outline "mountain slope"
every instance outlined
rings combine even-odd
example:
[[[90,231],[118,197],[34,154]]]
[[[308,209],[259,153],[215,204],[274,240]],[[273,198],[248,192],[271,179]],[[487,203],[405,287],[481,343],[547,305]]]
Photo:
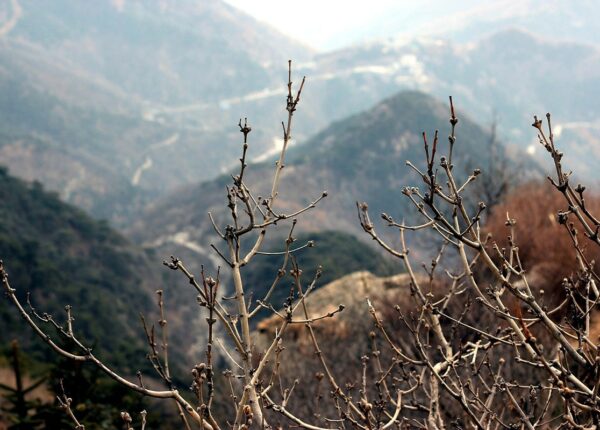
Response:
[[[62,324],[65,320],[64,305],[72,305],[75,332],[91,346],[98,344],[97,353],[102,357],[108,358],[111,364],[131,369],[144,364],[143,358],[145,349],[138,320],[138,312],[154,312],[152,293],[160,285],[147,255],[131,245],[128,241],[108,227],[106,223],[94,221],[81,211],[59,201],[56,195],[44,191],[39,183],[27,184],[8,175],[5,169],[0,169],[0,256],[20,299],[24,301],[26,293],[30,291],[32,304],[41,312],[49,312]],[[0,319],[3,329],[0,333],[0,345],[6,345],[14,337],[35,350],[38,358],[50,352],[20,317],[16,309],[4,298],[0,304]]]
[[[448,107],[429,96],[418,92],[402,92],[367,111],[337,122],[290,152],[283,175],[277,211],[296,211],[321,195],[323,190],[328,190],[329,196],[314,209],[299,220],[297,231],[339,230],[365,238],[357,219],[355,201],[368,201],[374,216],[384,211],[398,219],[407,218],[414,212],[399,192],[403,186],[418,185],[420,181],[404,163],[409,159],[420,165],[424,157],[421,133],[426,130],[430,137],[437,128],[443,137],[448,131]],[[152,206],[138,221],[130,232],[131,238],[166,255],[181,255],[191,261],[208,264],[214,256],[210,251],[209,243],[218,243],[206,214],[211,211],[219,224],[227,223],[225,186],[229,179],[225,176],[216,180],[180,190]],[[463,168],[470,157],[483,161],[486,157],[486,144],[490,137],[480,126],[473,122],[459,109],[460,122],[458,127],[455,154],[456,164]],[[270,162],[251,166],[246,171],[246,182],[257,195],[267,195],[273,169]],[[440,150],[442,154],[448,151],[443,138]],[[251,134],[249,154],[253,153]]]
[[[466,111],[477,112],[477,122],[490,123],[497,114],[500,134],[514,146],[535,148],[529,126],[532,114],[552,111],[566,151],[573,150],[583,174],[598,175],[588,154],[597,152],[600,106],[597,101],[600,78],[600,52],[596,46],[567,42],[551,42],[520,30],[506,30],[505,24],[492,27],[501,30],[482,39],[471,37],[467,43],[421,38],[369,42],[328,53],[316,54],[222,2],[202,0],[100,1],[85,4],[72,0],[41,2],[14,0],[0,4],[0,159],[17,176],[42,181],[48,188],[60,192],[62,198],[120,226],[129,226],[142,206],[182,185],[210,179],[230,169],[239,145],[238,118],[247,116],[254,126],[252,159],[264,159],[274,152],[281,138],[280,121],[284,116],[288,57],[297,60],[293,80],[308,75],[301,108],[297,114],[296,140],[303,141],[310,133],[362,110],[399,91],[409,89],[428,92],[441,99],[454,94]]]
[[[300,59],[308,56],[310,51],[220,1],[119,1],[103,0],[85,3],[69,0],[41,3],[29,0],[13,0],[0,4],[0,160],[15,174],[28,180],[40,180],[50,189],[60,192],[62,198],[116,224],[123,224],[148,200],[179,185],[211,177],[227,166],[222,160],[233,156],[233,144],[240,112],[221,112],[220,100],[258,91],[283,81],[288,56]],[[160,113],[192,103],[205,107],[193,121],[183,121]],[[207,149],[218,144],[221,150],[208,156]]]
[[[343,97],[325,108],[325,116],[333,119],[364,108],[364,103],[372,103],[401,88],[417,89],[441,98],[451,94],[461,101],[461,106],[467,111],[477,113],[477,122],[488,123],[497,118],[499,131],[508,142],[522,148],[535,142],[529,126],[533,115],[552,112],[555,125],[568,127],[573,132],[563,146],[565,150],[581,148],[596,153],[597,138],[591,142],[588,137],[600,129],[597,119],[600,112],[598,93],[600,86],[600,50],[597,46],[571,42],[551,42],[526,31],[512,28],[497,32],[468,44],[452,42],[442,39],[420,38],[380,41],[361,44],[318,56],[312,65],[313,79],[318,81],[315,93],[322,94],[334,90]],[[580,157],[576,160],[586,166],[587,174],[598,175],[587,157]]]
[[[26,42],[35,44],[57,60],[66,60],[83,70],[118,87],[128,95],[149,101],[162,103],[175,102],[181,103],[202,99],[216,100],[268,84],[271,73],[265,65],[272,62],[284,62],[290,57],[304,57],[308,50],[221,1],[173,0],[122,0],[118,1],[104,0],[83,3],[75,0],[60,0],[41,4],[33,0],[18,0],[22,13],[18,22],[7,36],[25,49]]]

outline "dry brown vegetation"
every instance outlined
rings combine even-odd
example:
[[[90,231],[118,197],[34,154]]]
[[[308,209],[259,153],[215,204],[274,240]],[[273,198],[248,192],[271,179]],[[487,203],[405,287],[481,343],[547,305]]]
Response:
[[[537,289],[544,289],[551,297],[564,296],[563,279],[576,275],[579,270],[578,255],[566,230],[557,220],[557,213],[568,209],[564,199],[548,182],[530,182],[519,187],[508,194],[499,205],[495,207],[492,215],[486,220],[485,231],[490,233],[499,247],[506,249],[510,247],[506,227],[507,217],[516,221],[513,228],[512,241],[518,246],[521,263],[527,268],[529,284]],[[584,241],[580,246],[589,261],[600,262],[600,248]],[[600,197],[596,195],[586,195],[586,204],[591,212],[600,214]],[[598,269],[596,264],[593,269]]]

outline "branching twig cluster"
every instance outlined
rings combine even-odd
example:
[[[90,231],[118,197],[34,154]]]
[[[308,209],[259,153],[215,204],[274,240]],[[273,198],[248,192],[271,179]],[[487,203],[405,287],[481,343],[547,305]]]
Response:
[[[600,411],[597,406],[599,385],[598,370],[598,348],[594,339],[590,339],[590,326],[599,298],[593,262],[587,259],[578,237],[578,227],[593,243],[598,244],[598,220],[586,209],[582,185],[572,188],[561,164],[562,154],[555,149],[549,114],[547,137],[537,117],[533,125],[538,130],[540,141],[554,159],[557,177],[550,180],[566,199],[569,209],[557,213],[557,221],[563,225],[573,244],[573,257],[579,263],[579,272],[564,280],[565,294],[559,305],[550,309],[543,303],[543,295],[529,286],[526,267],[521,263],[518,244],[514,234],[515,221],[507,214],[506,223],[509,247],[500,248],[480,227],[481,216],[487,205],[481,201],[475,210],[469,211],[466,195],[469,184],[475,181],[480,172],[476,170],[461,184],[454,173],[451,156],[456,139],[454,134],[457,120],[451,98],[449,157],[434,159],[438,146],[437,131],[431,149],[424,134],[426,171],[409,164],[422,178],[426,191],[411,186],[401,190],[424,220],[422,225],[409,226],[395,222],[388,214],[381,215],[387,224],[400,232],[402,249],[394,249],[377,234],[365,204],[358,205],[360,222],[365,232],[393,255],[401,259],[412,280],[411,288],[417,311],[408,315],[398,308],[398,316],[412,337],[413,355],[391,343],[391,347],[401,353],[417,367],[423,368],[421,407],[428,412],[418,423],[425,428],[445,428],[448,424],[448,414],[443,413],[439,402],[452,402],[461,409],[461,420],[477,428],[545,428],[549,427],[588,428],[598,425]],[[436,295],[428,293],[429,287],[417,277],[410,261],[404,237],[406,230],[434,229],[444,243],[455,249],[462,267],[457,275],[449,274],[448,290]],[[465,311],[451,312],[449,306],[453,301],[464,305]],[[573,311],[564,319],[556,317],[564,307]],[[465,300],[465,293],[457,294],[457,281],[460,289],[474,298],[473,302]],[[437,259],[432,263],[431,274],[437,263]],[[457,342],[457,332],[464,333]]]
[[[507,215],[508,247],[500,247],[482,231],[481,222],[486,203],[470,204],[467,194],[482,172],[476,169],[462,182],[453,165],[453,152],[460,149],[455,133],[459,121],[450,97],[450,133],[446,147],[436,130],[432,139],[423,132],[424,166],[407,163],[420,177],[423,187],[406,187],[401,192],[424,221],[418,225],[408,225],[382,213],[383,220],[399,234],[401,247],[392,247],[378,232],[365,203],[356,204],[362,230],[386,251],[401,260],[410,279],[411,308],[397,305],[388,313],[372,300],[366,302],[374,327],[369,336],[370,348],[361,359],[353,382],[342,383],[334,368],[335,360],[349,360],[341,350],[336,358],[325,356],[315,323],[332,318],[344,310],[344,305],[315,316],[308,299],[317,287],[320,268],[306,285],[294,253],[308,244],[293,246],[297,219],[327,196],[326,192],[292,214],[278,210],[279,190],[294,119],[304,85],[304,78],[294,92],[290,64],[286,101],[287,121],[282,123],[284,144],[275,166],[269,195],[256,196],[246,179],[248,141],[251,129],[246,119],[238,124],[243,137],[241,164],[226,190],[229,222],[224,225],[208,214],[221,243],[211,244],[231,278],[233,297],[224,297],[220,269],[214,278],[201,271],[199,279],[175,256],[164,265],[182,274],[197,296],[197,302],[206,317],[206,360],[193,366],[191,391],[181,391],[173,379],[169,362],[169,333],[162,291],[157,291],[159,316],[157,329],[141,316],[149,352],[146,356],[165,388],[149,389],[140,371],[135,383],[117,373],[97,357],[75,334],[71,307],[66,307],[66,323],[60,324],[53,317],[21,304],[1,263],[0,272],[5,293],[29,325],[56,353],[73,360],[92,363],[113,379],[141,395],[175,401],[184,428],[220,429],[275,428],[282,423],[309,429],[349,428],[368,429],[409,428],[547,428],[551,427],[590,428],[599,426],[600,361],[596,341],[590,338],[590,329],[600,295],[593,261],[588,260],[579,235],[580,230],[592,245],[600,246],[600,221],[587,209],[583,186],[572,187],[561,163],[562,155],[556,148],[548,114],[546,132],[540,119],[533,122],[541,142],[553,159],[557,175],[551,182],[564,197],[568,207],[556,217],[571,239],[579,271],[564,281],[564,298],[557,307],[548,308],[538,292],[530,286],[514,232],[515,221]],[[250,300],[242,269],[263,253],[262,247],[273,226],[289,222],[289,232],[281,253],[282,263],[264,297]],[[286,334],[292,325],[303,326],[319,366],[313,382],[282,375],[287,363],[300,358],[286,355]],[[412,262],[404,233],[431,230],[440,238],[441,250],[421,274]],[[264,308],[272,312],[278,324],[267,346],[259,350],[250,326]],[[309,415],[295,413],[294,395],[310,385],[316,399]],[[270,303],[272,294],[286,279],[290,280],[289,296],[282,310]],[[77,428],[84,429],[71,410],[71,399],[63,393],[58,400]],[[215,413],[216,396],[230,400],[230,415]],[[218,380],[216,347],[230,366]],[[459,265],[442,269],[443,256],[454,251]],[[48,325],[69,343],[67,348],[48,334]],[[133,428],[133,419],[126,411],[120,415],[127,429]],[[146,412],[140,414],[140,429],[146,427]],[[558,311],[570,309],[566,319]]]

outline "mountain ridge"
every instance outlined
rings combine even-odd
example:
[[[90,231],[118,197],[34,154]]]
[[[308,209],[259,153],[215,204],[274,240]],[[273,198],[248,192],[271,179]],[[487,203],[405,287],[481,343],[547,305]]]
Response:
[[[220,168],[222,155],[233,155],[231,145],[221,145],[221,154],[210,154],[207,149],[231,138],[236,129],[219,120],[218,100],[225,96],[256,91],[273,82],[284,70],[288,54],[300,58],[309,55],[309,50],[220,1],[152,2],[129,1],[121,3],[104,0],[87,4],[71,0],[39,3],[28,0],[13,0],[22,12],[13,26],[0,37],[0,90],[3,95],[0,105],[0,158],[25,180],[41,180],[50,189],[60,192],[62,198],[118,225],[123,225],[152,197],[182,184],[211,176]],[[151,114],[160,106],[198,101],[217,107],[202,114],[202,122],[171,121]],[[0,26],[12,21],[11,2],[0,5]],[[173,136],[178,138],[170,145],[156,146]]]
[[[328,197],[299,220],[296,230],[304,233],[313,231],[332,230],[344,231],[366,241],[356,215],[355,201],[368,201],[374,215],[385,211],[395,217],[401,217],[413,212],[400,193],[401,187],[418,183],[419,179],[405,165],[407,158],[419,165],[423,158],[422,131],[432,134],[435,129],[449,130],[449,108],[432,97],[419,92],[410,91],[399,93],[365,112],[335,123],[306,142],[291,149],[282,175],[277,210],[284,213],[297,210],[319,197],[324,189],[328,191]],[[127,233],[133,240],[166,255],[178,255],[189,261],[217,262],[208,245],[219,242],[208,219],[207,212],[211,212],[219,225],[227,220],[225,190],[228,177],[223,175],[214,180],[183,188],[150,206]],[[457,129],[456,162],[471,164],[473,155],[486,158],[485,144],[490,138],[489,133],[472,121],[457,108],[460,123]],[[246,168],[246,183],[256,195],[268,195],[272,164],[265,162]],[[250,135],[248,152],[252,152],[252,135]],[[440,152],[447,152],[445,143]],[[183,237],[187,240],[176,240]]]
[[[238,155],[239,135],[235,124],[246,115],[254,126],[252,159],[261,160],[275,152],[281,140],[279,122],[284,116],[288,58],[296,57],[292,78],[297,84],[301,75],[308,75],[301,108],[296,115],[296,141],[303,141],[328,124],[364,110],[400,90],[415,89],[441,98],[453,94],[467,111],[476,113],[480,124],[496,121],[501,139],[516,148],[528,147],[534,159],[542,158],[529,129],[532,114],[551,111],[565,149],[573,153],[582,173],[595,177],[597,172],[586,153],[598,154],[595,135],[600,126],[596,118],[600,110],[596,88],[600,88],[600,52],[596,46],[553,42],[520,30],[504,30],[468,44],[434,38],[371,42],[332,52],[316,53],[298,45],[222,2],[188,1],[184,3],[160,1],[95,2],[89,9],[72,0],[61,0],[38,7],[30,0],[15,0],[24,11],[15,26],[0,41],[0,86],[4,97],[0,103],[0,159],[25,180],[40,180],[66,200],[121,228],[129,228],[146,205],[182,186],[209,179],[228,171]],[[4,6],[6,19],[10,18],[8,1]]]

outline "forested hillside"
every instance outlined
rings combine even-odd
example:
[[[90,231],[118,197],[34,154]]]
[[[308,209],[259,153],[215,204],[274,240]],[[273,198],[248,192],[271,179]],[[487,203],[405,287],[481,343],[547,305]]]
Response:
[[[144,363],[145,348],[137,312],[154,312],[153,292],[160,284],[160,278],[146,254],[131,245],[127,240],[110,228],[106,222],[95,221],[83,212],[60,201],[56,195],[45,191],[39,183],[28,184],[8,175],[6,169],[1,169],[0,177],[0,255],[9,274],[12,287],[16,289],[19,298],[24,299],[29,291],[33,306],[41,313],[46,312],[54,316],[57,322],[64,324],[66,320],[65,305],[71,305],[74,318],[74,330],[101,356],[106,357],[112,364],[133,370]],[[46,357],[49,350],[23,321],[15,308],[4,298],[0,311],[0,320],[3,328],[0,332],[0,345],[6,347],[9,341],[15,338],[38,359]]]

